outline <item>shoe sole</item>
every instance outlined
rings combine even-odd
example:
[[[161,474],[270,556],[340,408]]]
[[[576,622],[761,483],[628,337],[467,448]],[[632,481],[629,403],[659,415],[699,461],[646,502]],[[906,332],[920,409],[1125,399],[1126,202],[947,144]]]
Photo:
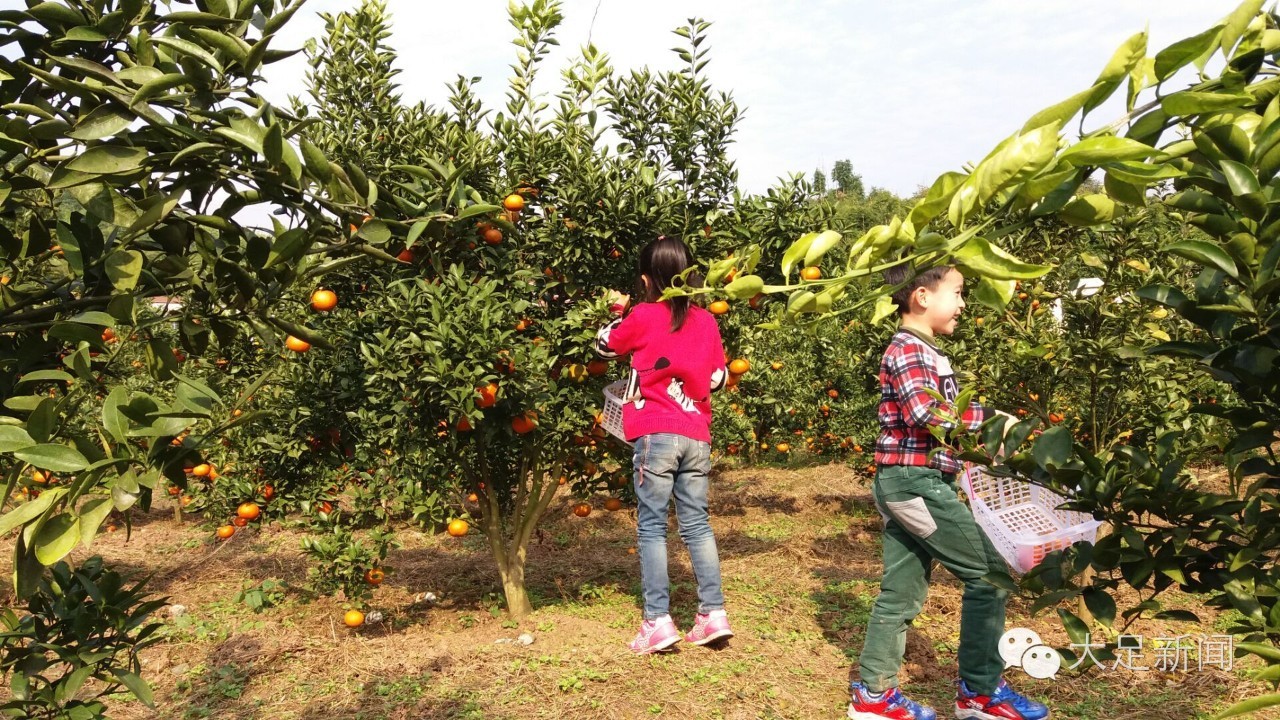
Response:
[[[732,630],[725,629],[712,634],[700,640],[690,640],[686,637],[684,641],[696,646],[702,646],[718,640],[735,636]]]
[[[850,720],[885,720],[885,715],[861,712],[856,710],[850,705],[848,709],[847,716]]]
[[[955,713],[956,720],[1006,720],[996,715],[991,715],[976,709],[964,709],[956,708]],[[1046,715],[1042,720],[1050,720],[1050,715]]]
[[[638,655],[642,655],[651,654],[664,651],[669,649],[682,640],[680,636],[676,635],[655,645],[652,645],[647,648],[639,650],[632,648],[632,652]]]

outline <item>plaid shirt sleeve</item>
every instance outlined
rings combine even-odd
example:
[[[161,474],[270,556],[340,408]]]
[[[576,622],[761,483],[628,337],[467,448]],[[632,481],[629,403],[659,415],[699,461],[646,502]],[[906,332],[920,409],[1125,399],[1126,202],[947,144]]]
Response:
[[[939,426],[952,430],[956,425],[939,417],[935,410],[950,411],[948,404],[930,395],[927,390],[941,392],[940,381],[933,352],[920,342],[909,342],[903,344],[899,352],[890,354],[885,358],[889,382],[900,405],[904,424],[910,427],[923,428],[930,426]],[[972,403],[959,420],[970,430],[978,430],[985,418],[985,411],[978,403]]]

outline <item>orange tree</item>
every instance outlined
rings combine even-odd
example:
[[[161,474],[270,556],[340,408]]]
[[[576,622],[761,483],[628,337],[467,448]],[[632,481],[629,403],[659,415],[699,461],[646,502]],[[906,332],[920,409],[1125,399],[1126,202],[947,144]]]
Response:
[[[424,522],[466,518],[484,534],[497,565],[509,611],[518,618],[531,609],[525,578],[526,557],[537,526],[562,484],[584,499],[595,490],[624,493],[629,453],[607,439],[595,419],[611,371],[589,351],[596,329],[608,319],[600,298],[604,289],[632,287],[636,252],[660,233],[683,235],[701,252],[711,252],[716,239],[705,228],[727,212],[736,175],[725,154],[739,112],[729,97],[713,93],[704,77],[706,24],[696,21],[677,31],[688,44],[678,51],[687,64],[680,71],[615,77],[605,54],[589,45],[567,70],[553,105],[535,91],[538,73],[562,16],[557,3],[539,2],[510,10],[520,54],[502,112],[492,113],[477,102],[470,79],[456,82],[447,109],[404,106],[394,85],[394,52],[384,45],[389,21],[382,4],[370,2],[351,12],[326,17],[326,34],[311,52],[310,103],[296,102],[297,114],[314,120],[305,136],[325,153],[349,153],[370,196],[370,219],[354,219],[352,234],[388,238],[394,265],[338,269],[325,279],[339,299],[337,309],[317,314],[295,300],[292,319],[331,341],[335,349],[292,356],[274,401],[281,420],[244,453],[273,473],[291,476],[311,495],[353,482],[374,497],[412,497],[392,513],[413,510]],[[333,500],[339,519],[360,511],[360,503]],[[612,128],[625,139],[620,150],[607,148],[602,136]]]
[[[344,233],[335,218],[360,218],[373,199],[358,172],[329,161],[315,146],[298,137],[303,125],[294,116],[265,102],[253,87],[263,67],[288,55],[271,47],[272,38],[302,3],[205,1],[184,9],[145,0],[96,0],[89,2],[33,2],[0,12],[7,52],[0,58],[0,101],[8,111],[0,131],[0,389],[0,475],[4,483],[0,533],[14,533],[16,590],[22,598],[37,593],[45,569],[93,538],[109,513],[147,504],[164,481],[185,485],[184,465],[196,466],[220,435],[259,416],[244,409],[268,375],[221,379],[190,368],[203,356],[220,356],[241,343],[279,349],[288,333],[323,346],[324,339],[290,322],[280,307],[289,290],[357,257],[382,256],[387,235]],[[69,695],[35,685],[15,686],[19,704],[60,707]],[[83,683],[91,659],[62,655],[58,666]],[[29,648],[20,629],[0,643],[6,662]],[[145,698],[134,667],[114,676]],[[120,601],[135,606],[141,596],[129,595]],[[151,312],[156,302],[173,312]]]
[[[1145,355],[1172,357],[1233,386],[1233,400],[1193,408],[1226,420],[1231,429],[1216,448],[1229,473],[1227,492],[1206,491],[1186,470],[1187,453],[1177,447],[1183,427],[1151,427],[1148,446],[1087,447],[1075,442],[1068,427],[1052,427],[1030,440],[1041,418],[1028,418],[1009,427],[997,420],[963,444],[1005,449],[1008,458],[996,468],[1073,496],[1070,507],[1091,512],[1115,528],[1111,535],[1055,553],[1017,583],[997,575],[990,580],[1031,596],[1036,610],[1055,606],[1073,643],[1086,643],[1092,627],[1078,614],[1058,605],[1078,598],[1109,641],[1094,657],[1113,656],[1117,635],[1141,616],[1196,621],[1190,612],[1164,609],[1158,598],[1171,587],[1205,595],[1209,604],[1238,611],[1236,650],[1259,656],[1269,664],[1256,677],[1274,683],[1280,676],[1280,570],[1275,561],[1280,542],[1280,466],[1274,453],[1280,421],[1279,218],[1273,201],[1280,162],[1280,80],[1276,76],[1280,37],[1274,17],[1249,0],[1207,31],[1148,56],[1146,33],[1136,34],[1117,51],[1092,86],[1037,114],[969,171],[942,175],[907,214],[848,243],[834,233],[805,235],[788,249],[781,262],[784,277],[838,249],[847,260],[833,278],[764,288],[792,294],[775,319],[778,324],[874,306],[873,318],[890,315],[889,289],[870,279],[886,266],[904,261],[924,266],[950,261],[978,279],[972,297],[998,309],[1017,297],[1018,285],[1044,275],[1046,266],[1025,263],[996,245],[1025,227],[1027,218],[1053,218],[1077,227],[1122,228],[1148,204],[1163,204],[1180,224],[1157,246],[1155,259],[1178,258],[1200,268],[1189,288],[1151,275],[1135,295],[1183,320],[1169,340],[1134,348]],[[1074,141],[1060,142],[1061,128],[1078,116],[1083,117],[1127,84],[1125,116]],[[1267,695],[1228,709],[1224,717],[1280,703],[1280,695]],[[1114,590],[1127,586],[1138,592],[1139,603],[1120,611]],[[1101,192],[1078,193],[1090,175],[1102,172]],[[1194,65],[1199,72],[1189,86],[1176,87],[1179,71]],[[1216,75],[1206,69],[1219,52],[1225,61]],[[966,457],[991,464],[990,455],[970,449]],[[845,303],[850,287],[861,291]]]

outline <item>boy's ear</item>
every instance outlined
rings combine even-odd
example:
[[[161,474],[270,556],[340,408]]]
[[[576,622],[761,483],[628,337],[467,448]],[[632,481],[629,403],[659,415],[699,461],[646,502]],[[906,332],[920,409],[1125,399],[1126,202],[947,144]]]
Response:
[[[929,298],[930,294],[928,288],[924,286],[916,287],[911,293],[910,298],[911,304],[919,306],[922,309],[927,309],[929,302]]]

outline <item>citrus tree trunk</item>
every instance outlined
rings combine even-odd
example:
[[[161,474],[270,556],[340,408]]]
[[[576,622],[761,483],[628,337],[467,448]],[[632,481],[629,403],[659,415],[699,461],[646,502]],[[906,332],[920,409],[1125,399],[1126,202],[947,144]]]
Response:
[[[504,516],[492,483],[486,483],[486,509],[480,526],[488,539],[491,551],[497,564],[508,611],[512,619],[519,621],[528,615],[533,609],[527,593],[525,574],[528,545],[537,525],[558,489],[558,481],[546,475],[538,463],[536,453],[531,452],[521,469],[517,484],[515,501]]]

